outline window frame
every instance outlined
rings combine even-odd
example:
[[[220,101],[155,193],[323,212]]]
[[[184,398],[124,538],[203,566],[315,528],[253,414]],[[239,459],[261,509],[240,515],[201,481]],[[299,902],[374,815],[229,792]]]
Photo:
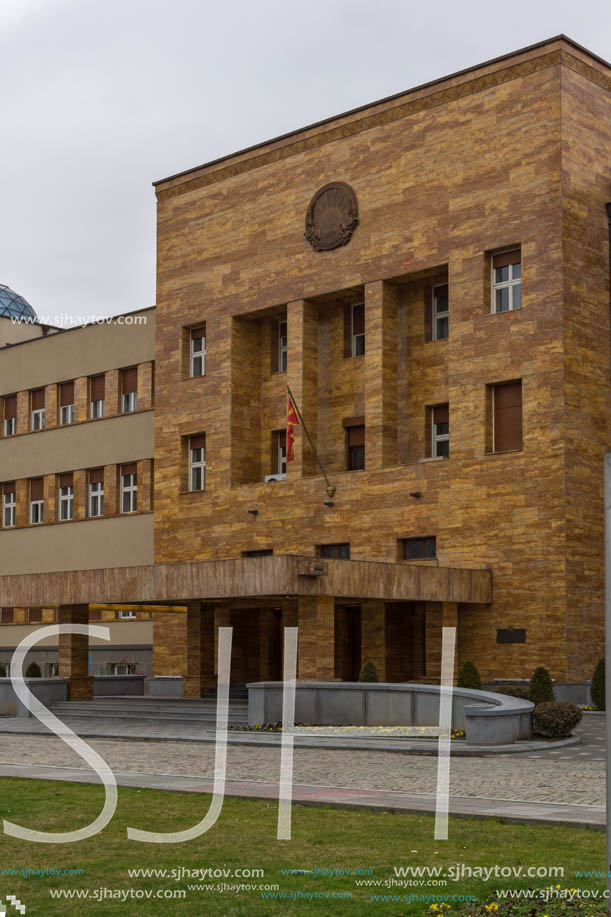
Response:
[[[12,395],[7,395],[3,396],[3,408],[5,416],[4,417],[2,426],[3,432],[3,436],[7,437],[16,435],[17,431],[17,413],[18,397],[16,393]],[[15,409],[15,415],[12,417],[6,417],[7,401],[11,400],[14,399]]]
[[[16,490],[6,493],[2,492],[2,528],[12,528],[16,527],[16,521],[17,497]],[[6,516],[7,510],[12,521],[8,523],[6,521]],[[8,500],[11,496],[13,500]]]
[[[188,481],[188,490],[193,493],[206,491],[206,447],[205,434],[195,434],[189,437],[188,444],[188,451],[189,465],[188,470],[189,474]],[[204,439],[203,446],[199,447],[193,448],[191,444],[192,440],[201,435]],[[201,476],[200,481],[202,486],[196,487],[193,486],[194,476],[198,472]],[[196,452],[201,452],[201,457],[193,458]]]
[[[489,404],[490,416],[490,424],[491,438],[490,449],[487,454],[500,455],[523,451],[524,447],[524,393],[523,378],[489,384],[490,398]],[[520,427],[521,439],[520,446],[509,449],[496,449],[496,415],[497,411],[496,404],[496,390],[509,385],[516,385],[519,384],[520,390]]]
[[[448,459],[450,451],[450,436],[449,413],[449,404],[434,405],[431,409],[431,457],[435,459]],[[445,423],[439,424],[435,423],[435,409],[442,407],[448,407],[448,419],[447,424],[448,429],[446,433],[437,433],[437,427],[446,425]],[[444,443],[448,443],[448,455],[437,454],[437,446]]]
[[[105,399],[101,399],[97,400],[90,400],[90,419],[102,419],[105,415]]]
[[[119,620],[137,620],[137,613],[132,610],[119,610]]]
[[[29,525],[39,525],[44,523],[44,499],[40,500],[34,500],[30,499],[29,508]]]
[[[365,423],[360,423],[356,424],[348,424],[344,426],[345,432],[345,463],[346,465],[345,470],[349,472],[357,471],[366,469],[366,430]],[[350,439],[351,431],[362,429],[363,433],[363,442],[355,445],[350,443]],[[356,452],[356,450],[362,451],[362,463],[353,467],[352,457]]]
[[[364,356],[366,347],[365,342],[365,302],[359,302],[357,303],[352,303],[350,308],[351,330],[351,357],[355,357]],[[354,328],[355,324],[354,317],[354,313],[357,308],[362,308],[363,312],[363,331],[361,332],[355,333]],[[358,341],[362,338],[362,352],[358,353]]]
[[[138,392],[131,392],[129,393],[122,393],[122,413],[131,413],[136,411],[138,407]]]
[[[446,282],[434,284],[431,291],[431,340],[449,340],[449,284]],[[437,303],[435,291],[443,287],[448,291],[447,297],[448,303],[448,308],[444,311],[437,310]],[[447,326],[448,334],[441,336],[438,332],[438,322],[443,319],[447,320]]]
[[[282,479],[286,479],[287,467],[287,448],[286,429],[272,430],[272,452],[274,463],[270,474]]]
[[[58,521],[72,521],[74,518],[74,484],[71,485],[61,486],[59,488],[58,515]],[[67,507],[67,515],[63,515],[64,507]],[[67,491],[70,493],[63,493]]]
[[[199,378],[206,375],[206,331],[205,324],[188,329],[189,337],[189,378]],[[204,334],[198,338],[192,338],[192,332],[204,327]],[[201,360],[201,372],[195,372],[194,370],[196,360]],[[196,349],[194,345],[198,343],[201,344],[200,348]]]
[[[64,426],[74,424],[75,412],[75,407],[74,402],[73,404],[60,406],[59,413],[59,425]],[[64,418],[66,416],[64,412],[68,412],[67,415],[68,420]]]
[[[88,514],[89,518],[100,518],[104,516],[104,481],[96,482],[88,481]],[[98,510],[94,512],[94,506]]]
[[[46,408],[31,409],[31,428],[32,432],[37,432],[45,429],[46,419]]]
[[[132,514],[137,512],[138,494],[138,477],[137,472],[125,474],[121,470],[120,493],[120,500],[121,514]],[[124,502],[126,497],[128,498],[129,508],[127,509],[124,508]],[[130,480],[126,484],[126,479]]]
[[[437,539],[435,535],[432,536],[412,536],[399,539],[400,545],[400,559],[407,562],[418,561],[426,561],[437,560]],[[424,553],[416,556],[406,557],[406,549],[408,544],[416,544],[420,543],[424,545],[428,542],[432,542],[434,553],[430,554]]]
[[[283,373],[287,372],[288,362],[288,324],[287,319],[280,319],[277,326],[278,332],[278,338],[277,342],[278,352],[278,372]],[[284,327],[284,334],[281,332]]]
[[[351,556],[351,542],[341,542],[339,543],[335,543],[321,544],[317,546],[316,552],[319,557],[326,559],[333,559],[350,560]],[[332,554],[335,549],[337,554]]]
[[[522,307],[522,255],[521,246],[514,246],[502,250],[493,252],[490,257],[491,273],[491,314],[505,314],[512,311],[519,311]],[[510,277],[507,281],[496,282],[495,278],[495,274],[494,259],[496,256],[508,254],[514,252],[518,252],[520,257],[520,261],[515,263],[520,265],[520,275],[518,279],[513,277],[514,264],[508,265]],[[497,290],[508,289],[509,295],[509,304],[508,309],[496,309],[496,296]],[[520,286],[520,306],[514,306],[514,288]]]

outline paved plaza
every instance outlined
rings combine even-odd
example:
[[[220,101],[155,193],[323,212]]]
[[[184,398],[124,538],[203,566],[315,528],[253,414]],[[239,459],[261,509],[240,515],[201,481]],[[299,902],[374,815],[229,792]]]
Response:
[[[450,796],[459,798],[584,807],[603,807],[605,798],[604,716],[585,716],[577,731],[582,741],[574,746],[533,753],[497,755],[452,759],[450,778]],[[430,797],[436,795],[437,759],[432,756],[366,750],[296,747],[294,753],[294,784],[302,787],[319,788],[322,794],[333,789],[380,792],[390,799],[395,794]],[[89,738],[88,742],[109,764],[115,772],[137,779],[138,775],[155,775],[160,778],[211,778],[214,772],[214,744],[135,739]],[[2,773],[18,773],[19,768],[37,766],[89,769],[74,752],[57,737],[5,733],[0,735],[0,764]],[[280,747],[228,746],[227,779],[231,781],[271,786],[277,783],[280,764]]]

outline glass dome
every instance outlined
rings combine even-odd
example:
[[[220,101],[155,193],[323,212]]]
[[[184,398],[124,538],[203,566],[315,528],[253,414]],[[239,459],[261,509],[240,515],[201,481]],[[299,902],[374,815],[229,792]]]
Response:
[[[0,317],[12,317],[37,321],[38,318],[34,310],[28,302],[21,296],[5,285],[0,284]]]

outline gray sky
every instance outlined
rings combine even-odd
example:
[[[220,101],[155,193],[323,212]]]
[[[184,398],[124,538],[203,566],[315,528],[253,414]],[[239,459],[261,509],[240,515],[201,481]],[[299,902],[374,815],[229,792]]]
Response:
[[[41,315],[107,315],[155,304],[155,202],[152,181],[323,118],[563,32],[602,57],[611,59],[611,4],[605,0],[514,0],[509,4],[479,0],[444,2],[437,0],[348,0],[199,2],[187,0],[0,0],[0,81],[2,92],[2,213],[0,221],[0,280],[22,294]]]

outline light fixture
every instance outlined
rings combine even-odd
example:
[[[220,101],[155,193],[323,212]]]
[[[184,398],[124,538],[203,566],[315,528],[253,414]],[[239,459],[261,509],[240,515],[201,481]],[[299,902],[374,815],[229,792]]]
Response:
[[[253,509],[248,509],[248,513],[254,516],[257,516],[259,511],[257,511],[259,510],[255,508]]]
[[[415,491],[417,492],[410,492],[410,496],[417,499],[421,497],[421,492]]]

